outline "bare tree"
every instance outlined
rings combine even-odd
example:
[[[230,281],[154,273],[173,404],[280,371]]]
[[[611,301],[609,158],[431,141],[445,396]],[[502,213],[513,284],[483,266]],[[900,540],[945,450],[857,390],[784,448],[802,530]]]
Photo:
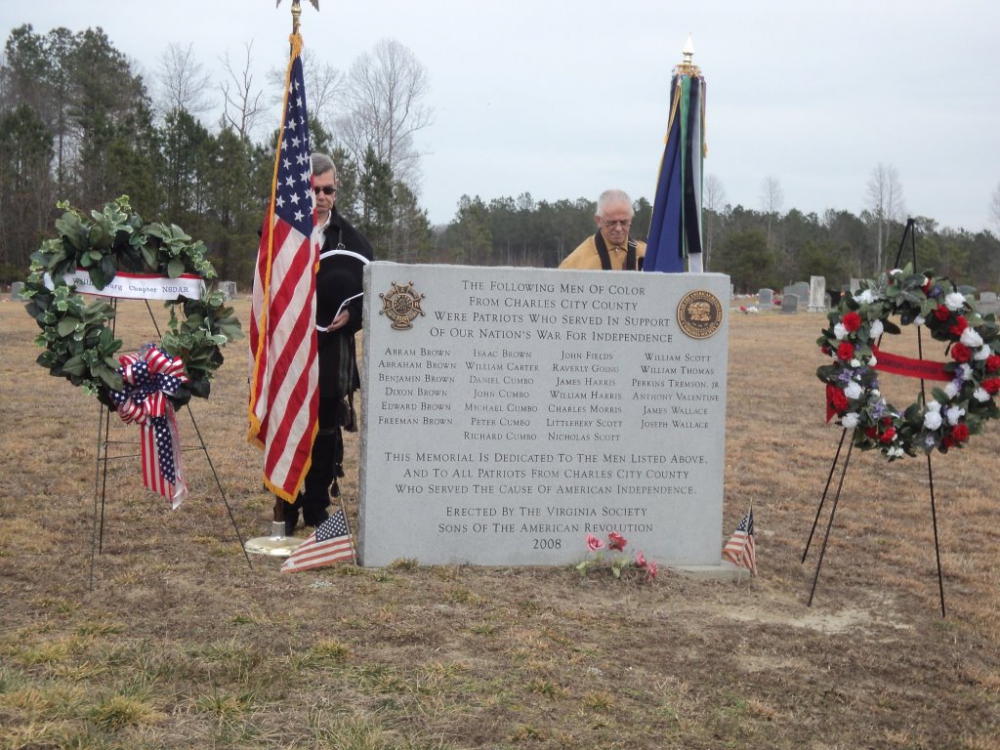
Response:
[[[223,82],[220,86],[224,96],[224,121],[231,126],[244,138],[249,138],[256,124],[260,111],[263,91],[258,89],[255,93],[253,89],[252,58],[252,42],[245,44],[245,60],[242,70],[237,71],[233,68],[227,51],[223,61],[230,80]]]
[[[705,232],[704,267],[708,270],[716,229],[717,216],[725,206],[726,200],[725,190],[721,180],[714,175],[710,174],[705,177],[704,184],[704,200],[703,205],[709,212],[706,218]]]
[[[158,105],[162,114],[181,109],[195,116],[203,114],[213,107],[206,94],[211,87],[211,78],[194,56],[192,42],[185,48],[178,44],[171,43],[160,59],[160,66],[157,78],[159,85]]]
[[[333,67],[328,63],[314,63],[309,69],[310,77],[307,81],[307,93],[310,109],[321,122],[333,122],[337,113],[337,109],[342,106],[346,91],[345,76],[341,71]]]
[[[419,154],[413,142],[413,135],[431,123],[432,110],[422,102],[429,90],[428,72],[410,50],[396,40],[386,39],[377,43],[373,51],[357,58],[349,70],[347,83],[348,101],[348,114],[338,121],[338,138],[359,165],[363,163],[368,147],[372,148],[378,160],[387,163],[394,179],[403,181],[412,186],[418,174]]]
[[[318,61],[310,49],[306,48],[302,53],[302,62],[305,73],[306,97],[308,112],[323,124],[333,122],[342,107],[346,89],[344,73],[327,63]],[[285,81],[286,69],[269,69],[267,76],[270,91],[276,92],[276,97],[270,104],[280,104]]]
[[[783,191],[778,179],[768,174],[764,179],[761,186],[760,201],[761,207],[767,218],[767,244],[771,246],[771,233],[772,219],[780,216],[783,207],[784,199]]]
[[[999,232],[1000,230],[1000,185],[999,183],[992,193],[990,205],[990,215]]]
[[[876,227],[877,240],[876,245],[876,273],[881,272],[883,265],[883,255],[888,236],[890,222],[898,220],[905,211],[902,194],[902,187],[899,181],[898,172],[894,166],[879,163],[871,172],[867,185],[867,206],[870,210]]]
[[[713,174],[706,175],[704,186],[704,207],[717,213],[721,211],[725,205],[726,201],[726,194],[724,186],[720,179]]]

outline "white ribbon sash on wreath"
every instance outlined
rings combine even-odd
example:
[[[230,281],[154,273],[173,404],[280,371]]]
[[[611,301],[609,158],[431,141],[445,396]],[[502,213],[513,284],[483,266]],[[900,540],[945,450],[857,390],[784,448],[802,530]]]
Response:
[[[121,299],[174,300],[182,296],[192,299],[201,299],[205,292],[205,282],[198,275],[184,274],[177,278],[162,277],[154,274],[137,274],[118,271],[112,280],[102,289],[97,289],[85,268],[64,275],[66,285],[74,286],[77,293],[88,294]],[[46,274],[44,278],[45,286],[51,290],[54,286],[50,276]]]

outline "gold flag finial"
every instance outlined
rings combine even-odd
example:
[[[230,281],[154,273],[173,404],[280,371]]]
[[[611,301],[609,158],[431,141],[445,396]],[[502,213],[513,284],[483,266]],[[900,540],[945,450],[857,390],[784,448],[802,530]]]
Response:
[[[293,19],[293,35],[299,33],[301,10],[300,0],[292,0],[291,12]],[[310,0],[315,9],[319,12],[319,0]],[[282,0],[276,0],[276,8],[280,6]]]

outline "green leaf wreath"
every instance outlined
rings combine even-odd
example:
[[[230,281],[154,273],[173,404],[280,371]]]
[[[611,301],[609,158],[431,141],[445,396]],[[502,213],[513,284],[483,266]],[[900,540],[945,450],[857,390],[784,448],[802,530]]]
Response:
[[[55,222],[57,237],[44,241],[40,249],[33,253],[30,274],[22,294],[29,300],[25,308],[42,329],[34,342],[45,349],[36,360],[54,376],[63,377],[113,407],[109,393],[123,390],[118,358],[122,343],[107,325],[115,316],[115,308],[101,298],[87,302],[63,279],[78,268],[86,269],[95,287],[100,290],[112,281],[119,271],[177,278],[183,274],[193,274],[207,281],[218,277],[212,264],[205,258],[206,246],[200,241],[194,241],[179,226],[145,222],[130,206],[127,195],[122,197],[87,215],[63,202],[56,205],[65,212]],[[189,381],[173,399],[179,406],[193,396],[208,398],[213,373],[223,364],[222,345],[243,335],[232,307],[226,307],[223,293],[208,287],[202,299],[179,298],[164,303],[170,310],[170,319],[159,346],[171,356],[181,358]],[[53,288],[44,282],[47,273]]]
[[[994,396],[1000,391],[1000,334],[994,314],[980,315],[973,300],[971,287],[958,287],[948,279],[935,279],[930,272],[916,274],[909,265],[885,273],[877,280],[864,280],[858,292],[845,294],[837,309],[828,314],[829,326],[817,341],[823,352],[834,361],[817,369],[817,377],[827,384],[828,416],[836,415],[841,426],[853,430],[853,444],[860,449],[877,449],[891,459],[964,447],[970,436],[981,432],[985,422],[1000,415]],[[921,398],[901,411],[887,402],[879,389],[877,342],[884,333],[899,334],[901,329],[889,319],[898,315],[901,323],[923,326],[935,340],[946,342],[946,352],[952,359],[942,367],[947,379],[942,387],[932,387],[930,399]]]

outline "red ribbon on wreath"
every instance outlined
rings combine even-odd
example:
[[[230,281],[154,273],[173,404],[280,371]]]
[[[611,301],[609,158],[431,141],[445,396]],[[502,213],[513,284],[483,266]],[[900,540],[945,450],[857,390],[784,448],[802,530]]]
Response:
[[[878,359],[874,369],[906,377],[945,382],[951,381],[955,376],[945,369],[945,363],[921,359],[915,359],[889,353],[873,347],[873,351]]]
[[[152,343],[140,347],[139,353],[121,356],[118,371],[125,384],[123,390],[111,392],[118,414],[125,423],[135,423],[141,426],[141,448],[144,486],[170,500],[175,509],[187,498],[188,490],[184,480],[178,431],[173,407],[167,396],[176,394],[181,385],[188,381],[180,358],[174,358]]]

